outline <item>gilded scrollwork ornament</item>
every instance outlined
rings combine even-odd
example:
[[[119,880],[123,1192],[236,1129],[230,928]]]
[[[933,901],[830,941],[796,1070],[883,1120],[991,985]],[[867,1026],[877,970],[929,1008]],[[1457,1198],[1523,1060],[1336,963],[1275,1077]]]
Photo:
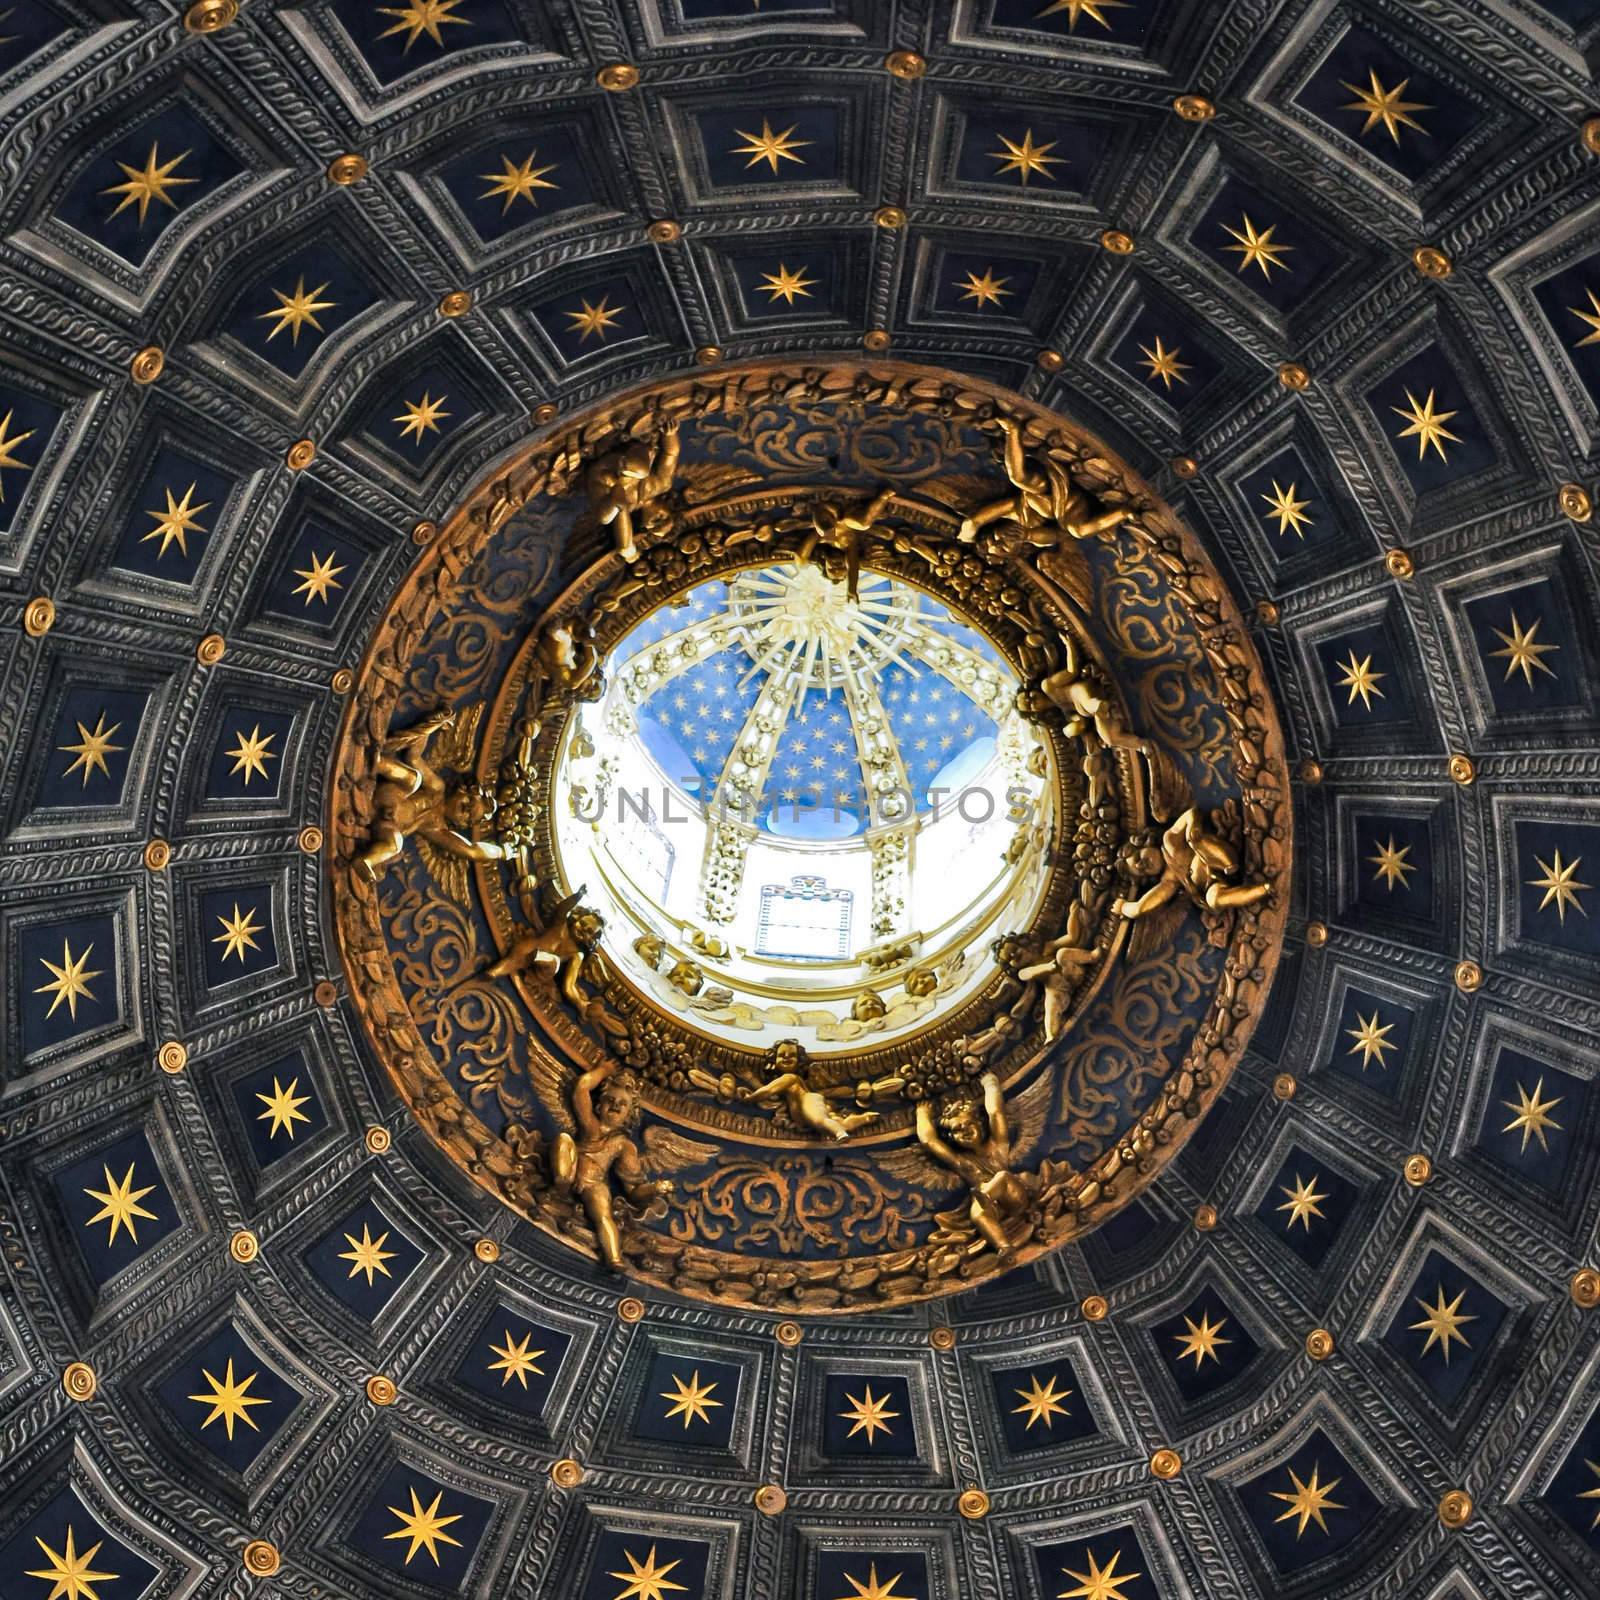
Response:
[[[962,1288],[1096,1226],[1151,1181],[1222,1089],[1261,1006],[1282,936],[1291,832],[1280,733],[1246,629],[1199,545],[1160,501],[1088,435],[1010,394],[948,374],[881,363],[723,368],[575,418],[507,466],[429,541],[382,622],[348,707],[326,835],[349,988],[376,1049],[415,1113],[454,1161],[541,1229],[663,1289],[791,1314],[896,1303]],[[689,921],[619,913],[618,885],[567,871],[562,828],[609,828],[619,780],[606,741],[637,735],[652,686],[690,668],[672,608],[755,569],[805,575],[826,608],[864,605],[885,578],[932,596],[954,620],[920,665],[1020,732],[995,758],[1041,798],[994,841],[994,870],[1027,885],[962,945],[940,940],[940,916],[910,903],[921,797],[900,795],[894,731],[864,712],[855,728],[876,853],[856,953],[809,1000],[739,989],[747,948],[731,914],[756,827],[736,809],[707,817],[703,903]],[[760,696],[716,798],[751,797],[775,759],[785,703]],[[616,647],[658,614],[660,642],[625,656]],[[549,543],[559,528],[587,555],[567,565]]]

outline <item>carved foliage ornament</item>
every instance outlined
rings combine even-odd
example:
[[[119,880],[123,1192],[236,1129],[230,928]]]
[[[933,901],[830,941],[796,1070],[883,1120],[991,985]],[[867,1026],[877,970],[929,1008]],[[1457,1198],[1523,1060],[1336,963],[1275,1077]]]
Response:
[[[691,1296],[787,1313],[860,1309],[953,1292],[1094,1228],[1155,1178],[1223,1088],[1266,998],[1284,927],[1292,841],[1281,736],[1261,671],[1235,607],[1195,539],[1148,488],[1083,431],[1012,394],[932,369],[871,362],[805,369],[766,364],[662,384],[596,410],[507,462],[440,528],[391,603],[357,679],[343,730],[327,833],[343,961],[369,1036],[416,1117],[470,1176],[543,1230],[615,1271]],[[554,806],[562,765],[629,723],[612,648],[664,605],[755,569],[801,574],[838,609],[884,578],[930,596],[983,637],[1020,690],[993,714],[1025,728],[1040,789],[1039,824],[1005,853],[1029,888],[965,948],[929,953],[902,918],[913,822],[888,799],[870,798],[883,926],[839,965],[832,1031],[775,1038],[723,1026],[742,952],[729,929],[622,924],[631,909],[616,885],[569,881]],[[755,829],[737,810],[706,820],[706,906],[716,915]],[[862,736],[862,772],[891,759]]]

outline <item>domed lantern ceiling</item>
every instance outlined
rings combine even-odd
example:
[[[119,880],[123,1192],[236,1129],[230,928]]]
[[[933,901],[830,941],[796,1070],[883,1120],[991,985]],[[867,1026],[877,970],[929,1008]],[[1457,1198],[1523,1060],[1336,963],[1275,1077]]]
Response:
[[[304,5],[0,0],[0,973],[0,1597],[7,1600],[516,1596],[592,1600],[1533,1600],[1600,1594],[1600,802],[1600,546],[1600,5],[1582,0],[334,0]]]

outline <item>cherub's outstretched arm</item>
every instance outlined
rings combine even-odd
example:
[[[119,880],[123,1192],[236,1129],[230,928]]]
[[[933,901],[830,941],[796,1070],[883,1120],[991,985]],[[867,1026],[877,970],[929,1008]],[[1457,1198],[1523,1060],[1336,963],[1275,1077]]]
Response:
[[[632,1204],[641,1208],[672,1193],[673,1185],[670,1179],[648,1180],[635,1143],[629,1140],[623,1144],[613,1165],[612,1170],[624,1194]]]
[[[919,1141],[932,1157],[955,1170],[961,1170],[955,1153],[939,1135],[932,1107],[927,1100],[917,1102],[916,1113],[916,1132]]]
[[[614,1063],[606,1062],[581,1074],[575,1082],[572,1091],[572,1107],[574,1118],[585,1137],[594,1137],[602,1132],[593,1111],[592,1093],[612,1072]]]
[[[1165,875],[1141,895],[1132,900],[1124,899],[1119,902],[1122,916],[1129,919],[1137,918],[1167,903],[1178,892],[1179,882],[1170,873]]]
[[[1008,478],[1014,486],[1020,490],[1027,487],[1024,481],[1026,469],[1021,427],[1010,418],[1001,418],[998,422],[1004,433],[1003,462]]]
[[[655,463],[646,481],[645,488],[648,495],[653,496],[661,494],[671,485],[680,457],[680,441],[678,427],[674,422],[663,431],[662,443],[656,457]]]
[[[997,1075],[986,1072],[981,1079],[984,1107],[990,1126],[991,1139],[1009,1151],[1010,1136],[1001,1087]]]
[[[784,1073],[749,1091],[747,1097],[750,1101],[763,1103],[783,1097],[791,1092],[805,1087],[803,1080],[795,1073]]]
[[[440,828],[424,830],[424,835],[429,841],[448,854],[473,862],[491,862],[506,859],[510,853],[506,847],[496,841],[476,841],[453,829]]]

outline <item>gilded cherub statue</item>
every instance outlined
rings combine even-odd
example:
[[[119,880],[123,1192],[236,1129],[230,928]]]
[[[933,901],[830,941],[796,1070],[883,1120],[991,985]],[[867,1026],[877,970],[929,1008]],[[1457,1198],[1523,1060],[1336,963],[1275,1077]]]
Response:
[[[563,1130],[556,1135],[551,1154],[552,1175],[557,1192],[576,1194],[594,1229],[602,1261],[615,1272],[623,1267],[620,1231],[614,1214],[612,1185],[614,1181],[631,1204],[647,1215],[674,1191],[670,1179],[648,1179],[632,1134],[639,1115],[641,1089],[636,1074],[609,1061],[580,1075],[572,1087],[570,1103],[577,1134]]]
[[[1181,890],[1201,909],[1220,910],[1252,905],[1270,895],[1270,885],[1259,882],[1237,884],[1224,881],[1236,877],[1241,867],[1236,851],[1203,823],[1198,808],[1191,805],[1166,826],[1159,847],[1147,846],[1134,858],[1134,866],[1145,873],[1159,871],[1159,879],[1135,899],[1118,899],[1114,909],[1128,919],[1140,918],[1171,901]]]
[[[773,1049],[773,1075],[758,1088],[744,1091],[740,1098],[756,1104],[781,1100],[793,1122],[838,1141],[847,1140],[851,1134],[879,1120],[879,1113],[871,1110],[837,1115],[830,1106],[829,1101],[854,1097],[859,1103],[900,1090],[904,1085],[903,1077],[889,1076],[851,1086],[843,1085],[820,1091],[812,1088],[801,1074],[802,1060],[800,1047],[795,1040],[780,1041]]]
[[[679,460],[680,444],[677,424],[667,424],[656,441],[636,440],[594,461],[588,469],[586,484],[597,520],[602,527],[615,525],[616,553],[629,564],[638,560],[637,535],[641,533],[662,534],[671,522],[671,514],[661,500],[671,486]]]
[[[605,925],[598,913],[579,904],[586,888],[582,886],[557,904],[538,932],[531,929],[517,935],[505,954],[487,969],[488,976],[498,978],[521,972],[542,970],[558,981],[562,995],[581,1012],[590,1004],[590,997],[577,985],[587,960],[595,954]],[[519,881],[526,909],[532,903],[532,879]]]
[[[1013,522],[1040,548],[1049,548],[1057,542],[1057,529],[1077,541],[1119,525],[1128,516],[1127,510],[1114,510],[1090,517],[1091,500],[1073,481],[1069,459],[1062,452],[1048,448],[1030,460],[1023,450],[1022,425],[1009,417],[998,418],[1004,437],[1000,458],[1015,493],[992,502],[962,520],[957,536],[963,542],[973,542],[981,529],[1003,518]]]
[[[565,692],[577,699],[597,699],[597,675],[600,658],[587,623],[582,618],[548,625],[537,648],[542,693]]]
[[[798,561],[816,560],[824,574],[836,582],[842,571],[849,601],[858,602],[862,544],[895,497],[894,489],[884,489],[858,512],[845,511],[830,503],[820,501],[812,510],[812,528],[802,541],[797,556]]]
[[[1024,981],[1042,979],[1044,988],[1044,1036],[1051,1043],[1058,1037],[1074,990],[1080,978],[1082,969],[1095,961],[1097,953],[1093,948],[1086,948],[1086,918],[1082,904],[1075,900],[1069,909],[1065,933],[1043,945],[1040,962],[1019,969],[1017,976]]]
[[[1032,1197],[1024,1178],[1011,1170],[1012,1144],[999,1080],[992,1072],[981,1076],[982,1112],[976,1096],[967,1091],[945,1102],[937,1117],[930,1101],[919,1101],[916,1110],[916,1137],[929,1155],[959,1176],[970,1188],[967,1218],[1005,1264],[1014,1253],[1006,1232],[1006,1222],[1028,1210]]]
[[[1115,702],[1099,692],[1087,674],[1071,635],[1064,632],[1060,637],[1065,658],[1062,667],[1040,678],[1037,688],[1018,690],[1017,707],[1027,717],[1036,718],[1053,706],[1066,717],[1065,732],[1070,737],[1078,736],[1091,725],[1100,741],[1107,746],[1149,753],[1149,742],[1128,729]]]
[[[385,740],[375,767],[374,816],[368,845],[357,857],[357,865],[374,884],[411,840],[431,875],[452,899],[465,903],[469,894],[468,863],[505,860],[510,852],[500,841],[473,837],[496,816],[496,798],[476,781],[447,784],[438,769],[469,765],[482,703],[463,713],[458,709],[440,710]],[[430,745],[434,745],[434,761],[428,759]]]

